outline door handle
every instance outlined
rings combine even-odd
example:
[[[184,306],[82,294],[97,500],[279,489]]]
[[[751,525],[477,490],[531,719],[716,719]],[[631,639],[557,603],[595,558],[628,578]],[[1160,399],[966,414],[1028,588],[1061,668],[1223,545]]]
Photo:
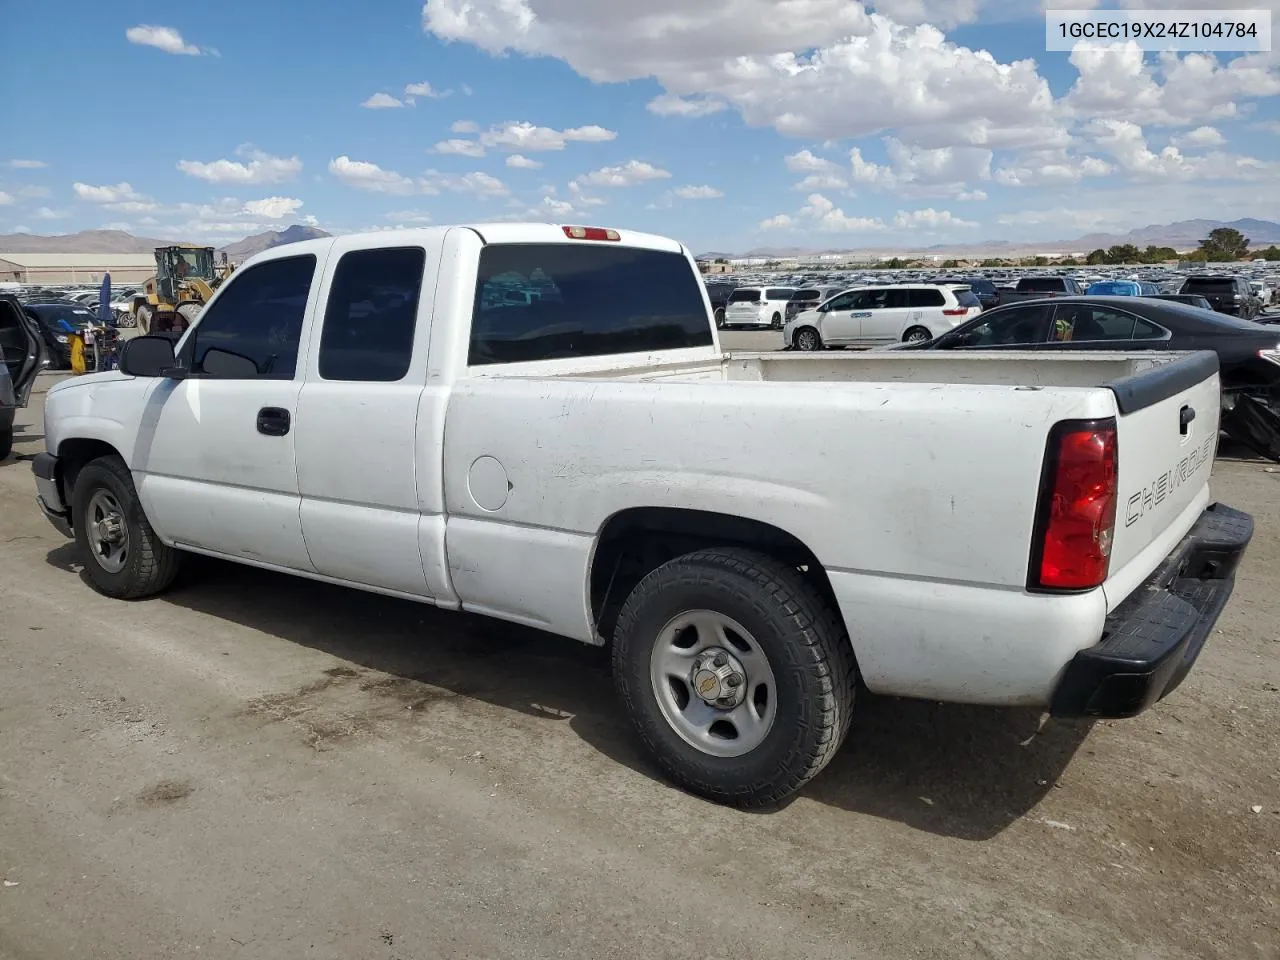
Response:
[[[1180,435],[1187,436],[1189,426],[1194,420],[1196,416],[1196,412],[1193,407],[1186,405],[1181,408],[1179,418]]]
[[[285,436],[290,430],[291,420],[289,412],[283,408],[273,407],[264,407],[257,413],[257,429],[259,433],[269,436]]]

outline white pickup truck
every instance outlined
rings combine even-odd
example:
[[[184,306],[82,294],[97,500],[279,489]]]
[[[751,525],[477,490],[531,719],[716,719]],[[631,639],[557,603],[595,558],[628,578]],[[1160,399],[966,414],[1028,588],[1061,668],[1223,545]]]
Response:
[[[628,231],[541,224],[485,224],[316,239],[255,255],[223,286],[181,340],[141,336],[127,345],[118,371],[65,380],[47,394],[44,453],[33,464],[41,507],[60,530],[79,541],[90,581],[107,596],[138,599],[164,591],[188,551],[526,624],[590,644],[610,643],[620,699],[654,761],[676,782],[711,799],[748,806],[779,801],[820,771],[846,737],[858,682],[873,692],[985,704],[1041,705],[1055,715],[1132,716],[1172,690],[1190,668],[1229,596],[1253,520],[1208,498],[1221,397],[1214,354],[723,354],[693,258],[679,242]]]

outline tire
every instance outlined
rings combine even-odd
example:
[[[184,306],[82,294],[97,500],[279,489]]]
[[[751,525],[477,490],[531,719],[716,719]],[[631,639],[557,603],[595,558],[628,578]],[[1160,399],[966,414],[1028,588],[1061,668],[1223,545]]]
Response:
[[[0,429],[0,463],[9,457],[12,450],[14,437],[13,428],[6,428]]]
[[[725,320],[726,316],[724,308],[716,308],[714,312],[714,316],[716,327],[722,330],[725,326]]]
[[[823,349],[822,337],[814,327],[802,327],[793,334],[793,344],[797,350],[806,351],[819,351]]]
[[[149,305],[140,305],[136,308],[135,317],[135,324],[140,336],[150,335],[154,312]]]
[[[772,806],[795,792],[827,766],[847,734],[854,700],[856,667],[850,641],[831,607],[796,569],[762,553],[739,547],[694,552],[667,562],[647,575],[633,590],[621,610],[613,641],[613,671],[618,694],[646,750],[666,776],[682,788],[712,801],[742,807]],[[736,685],[732,675],[715,679],[717,696],[742,689],[742,703],[734,709],[710,706],[693,691],[693,676],[707,684],[706,670],[693,670],[695,663],[712,663],[730,671],[743,668]],[[701,623],[719,621],[725,628],[705,656],[719,658],[718,649],[737,657],[728,666],[686,654],[683,638],[717,634],[680,624],[687,616]],[[712,735],[723,724],[735,732],[733,738]],[[683,686],[687,708],[680,708],[679,687]],[[692,671],[685,682],[681,671],[687,663]]]
[[[170,585],[178,572],[180,553],[160,541],[141,508],[130,471],[117,455],[95,459],[82,468],[76,478],[72,498],[72,515],[75,538],[83,555],[85,570],[94,588],[104,595],[118,599],[139,599],[159,593]],[[99,518],[109,523],[113,515],[124,534],[123,547],[115,553],[99,536]]]
[[[922,326],[914,326],[905,331],[903,338],[903,342],[910,343],[922,343],[933,339],[932,335],[928,329]]]
[[[191,303],[183,303],[177,308],[178,318],[175,318],[175,328],[180,328],[183,332],[197,319],[203,308],[201,304]]]
[[[780,313],[775,312],[771,319],[771,329],[780,330],[783,325],[782,317]]]

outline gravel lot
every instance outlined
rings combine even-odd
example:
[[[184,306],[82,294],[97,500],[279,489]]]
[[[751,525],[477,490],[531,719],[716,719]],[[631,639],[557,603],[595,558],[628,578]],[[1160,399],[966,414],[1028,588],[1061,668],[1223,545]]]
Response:
[[[1043,725],[1036,714],[863,697],[848,744],[825,774],[785,808],[753,815],[711,806],[661,784],[639,755],[614,704],[603,652],[520,629],[222,563],[192,562],[171,594],[138,604],[105,600],[82,583],[74,549],[38,515],[27,460],[42,448],[38,394],[0,481],[0,958],[175,958],[648,958],[1277,958],[1280,947],[1280,476],[1258,461],[1220,460],[1214,473],[1215,496],[1254,513],[1259,527],[1231,604],[1193,674],[1173,696],[1136,721]],[[729,334],[739,350],[775,334]]]

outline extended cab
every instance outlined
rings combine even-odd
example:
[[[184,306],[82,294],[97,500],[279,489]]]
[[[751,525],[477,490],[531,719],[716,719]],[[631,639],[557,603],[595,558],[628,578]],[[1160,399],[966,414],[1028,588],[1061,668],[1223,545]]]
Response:
[[[628,231],[534,224],[484,224],[317,239],[253,256],[219,291],[179,342],[142,336],[125,347],[120,370],[66,380],[47,395],[46,450],[33,464],[40,503],[53,523],[78,541],[92,585],[110,597],[141,598],[164,591],[188,551],[526,624],[591,644],[610,644],[619,697],[650,755],[680,785],[716,800],[750,806],[780,800],[822,770],[846,735],[858,679],[875,692],[975,703],[1040,705],[1058,715],[1131,716],[1171,691],[1189,670],[1229,596],[1253,521],[1208,499],[1220,398],[1215,355],[833,354],[723,354],[692,256],[675,241]]]
[[[1074,278],[1067,276],[1035,276],[1020,278],[1011,291],[1001,291],[999,305],[1004,305],[1027,300],[1051,297],[1074,296],[1083,295],[1084,290]]]

